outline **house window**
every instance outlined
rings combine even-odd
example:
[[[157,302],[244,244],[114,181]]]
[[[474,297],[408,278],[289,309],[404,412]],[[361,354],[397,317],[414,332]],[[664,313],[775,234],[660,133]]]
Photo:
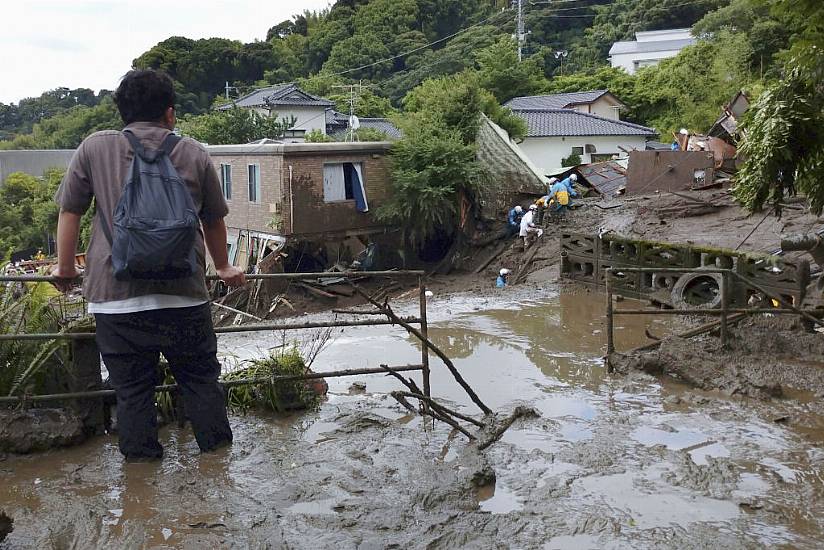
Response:
[[[357,171],[361,169],[361,163],[341,163],[337,164],[324,164],[324,202],[333,202],[351,200],[355,200],[354,183],[357,179]]]
[[[223,194],[226,200],[231,200],[232,196],[232,178],[231,165],[221,163],[220,166],[221,186]]]
[[[591,162],[593,163],[606,161],[610,160],[615,156],[619,156],[615,153],[592,153],[591,156]]]
[[[362,163],[335,163],[324,165],[324,180],[323,184],[324,202],[329,203],[347,201],[354,201],[358,212],[369,212],[366,194],[366,184],[363,173]]]
[[[260,183],[260,164],[248,164],[248,193],[249,201],[255,203],[259,203],[261,194]]]
[[[582,156],[584,153],[584,147],[572,147],[571,150],[572,150],[572,154],[575,155]]]

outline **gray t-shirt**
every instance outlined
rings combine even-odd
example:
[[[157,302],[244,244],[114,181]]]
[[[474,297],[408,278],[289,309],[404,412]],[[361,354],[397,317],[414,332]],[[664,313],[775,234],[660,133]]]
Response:
[[[128,140],[118,131],[102,131],[93,134],[84,140],[75,153],[55,197],[62,210],[81,215],[87,211],[94,197],[96,206],[91,238],[87,253],[83,287],[84,296],[90,302],[108,302],[152,294],[164,294],[209,300],[205,282],[205,249],[202,231],[198,235],[195,245],[198,261],[198,270],[191,278],[168,281],[118,281],[113,277],[111,265],[111,248],[99,224],[106,223],[111,228],[113,213],[121,194],[133,155]],[[170,155],[170,160],[188,187],[201,220],[207,222],[225,217],[229,211],[224,199],[217,173],[205,148],[195,140],[183,138]],[[170,131],[156,123],[138,122],[128,126],[147,148],[157,149]]]

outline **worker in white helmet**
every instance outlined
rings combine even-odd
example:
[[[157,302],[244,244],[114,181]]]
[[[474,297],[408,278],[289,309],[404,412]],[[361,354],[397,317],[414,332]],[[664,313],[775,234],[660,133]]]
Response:
[[[508,282],[508,277],[511,272],[509,269],[503,268],[499,271],[499,274],[496,280],[496,288],[503,288],[507,286]]]
[[[507,219],[507,224],[510,237],[514,235],[519,232],[520,224],[521,220],[524,214],[523,208],[519,205],[517,205],[509,211]]]
[[[574,188],[573,184],[577,181],[577,175],[573,173],[568,177],[554,184],[550,189],[550,203],[549,210],[553,213],[560,213],[569,208],[570,202],[570,197],[576,197],[577,193]]]
[[[543,235],[543,230],[539,228],[535,222],[535,215],[539,206],[532,204],[529,208],[528,212],[522,217],[519,234],[524,240],[524,250],[526,250],[534,239]]]

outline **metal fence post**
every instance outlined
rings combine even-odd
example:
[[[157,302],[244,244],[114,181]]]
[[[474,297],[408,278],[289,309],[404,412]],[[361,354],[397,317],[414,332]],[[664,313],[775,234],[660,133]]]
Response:
[[[720,342],[722,347],[726,347],[728,342],[728,328],[727,324],[728,310],[729,283],[727,270],[721,273],[721,286],[720,290],[721,294],[720,332]]]
[[[418,280],[419,285],[420,323],[420,331],[423,336],[428,339],[427,308],[426,288],[422,276]],[[422,368],[423,388],[424,396],[431,397],[429,357],[429,349],[426,340],[421,341],[422,349],[421,362]]]
[[[611,277],[612,273],[610,268],[605,271],[605,287],[607,299],[606,309],[607,337],[607,349],[606,360],[607,372],[612,373],[614,369],[612,364],[611,357],[615,350],[614,346],[613,321],[613,305],[612,294]]]

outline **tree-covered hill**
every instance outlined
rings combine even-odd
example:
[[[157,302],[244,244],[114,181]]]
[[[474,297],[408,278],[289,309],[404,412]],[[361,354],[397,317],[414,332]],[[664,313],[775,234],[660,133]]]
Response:
[[[180,116],[206,114],[215,104],[223,101],[227,81],[233,98],[260,85],[298,81],[305,90],[337,100],[343,109],[346,99],[334,85],[360,81],[369,86],[358,106],[361,116],[385,116],[402,107],[404,96],[427,79],[470,71],[477,72],[483,85],[502,103],[514,95],[590,88],[610,88],[630,106],[625,118],[665,131],[684,126],[703,129],[730,94],[744,87],[756,95],[764,80],[776,77],[778,54],[789,46],[792,29],[798,27],[790,12],[777,7],[797,0],[564,0],[523,2],[527,37],[524,62],[518,66],[514,52],[515,12],[509,0],[340,0],[321,12],[304,12],[282,22],[273,22],[265,38],[248,44],[222,38],[198,39],[170,37],[135,58],[134,67],[163,69],[175,79],[179,98],[178,112]],[[0,148],[74,146],[91,130],[120,124],[106,92],[96,96],[88,90],[55,90],[17,104],[0,106]],[[690,26],[703,40],[677,57],[632,76],[608,68],[608,50],[615,40],[632,39],[636,31]]]

